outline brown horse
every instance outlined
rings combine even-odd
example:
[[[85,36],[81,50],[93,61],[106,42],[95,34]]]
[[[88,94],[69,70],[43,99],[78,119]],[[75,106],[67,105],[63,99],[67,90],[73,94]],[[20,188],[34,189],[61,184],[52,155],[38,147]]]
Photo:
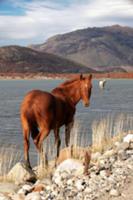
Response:
[[[76,105],[82,98],[84,106],[89,106],[91,93],[92,84],[91,83],[92,75],[85,77],[81,74],[78,78],[71,80],[65,82],[54,89],[53,89],[51,93],[43,91],[37,90],[33,90],[28,93],[25,97],[22,103],[21,108],[21,118],[24,140],[24,156],[27,166],[31,167],[29,159],[29,139],[30,133],[35,145],[39,152],[41,153],[43,140],[47,137],[52,129],[54,130],[55,139],[55,143],[57,146],[57,158],[59,155],[60,143],[61,143],[59,135],[59,128],[63,125],[65,125],[65,140],[66,146],[68,146],[70,137],[70,131],[72,127],[74,119],[74,115],[76,110]]]

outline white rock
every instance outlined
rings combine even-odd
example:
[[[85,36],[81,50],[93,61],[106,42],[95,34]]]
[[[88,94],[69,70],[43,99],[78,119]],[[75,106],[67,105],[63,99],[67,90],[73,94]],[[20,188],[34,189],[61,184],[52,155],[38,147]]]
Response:
[[[110,157],[115,154],[115,152],[112,148],[111,150],[109,150],[104,153],[104,157],[108,158],[109,157]]]
[[[22,188],[21,187],[18,191],[18,194],[25,194],[25,190]]]
[[[100,172],[100,176],[103,178],[107,178],[107,174],[105,170],[101,170]]]
[[[12,168],[8,174],[8,179],[12,180],[13,181],[17,184],[18,184],[28,181],[32,181],[36,179],[36,176],[33,172],[33,171],[27,168],[26,167],[24,164],[19,162],[20,163],[18,163]]]
[[[118,141],[113,144],[117,147],[120,145],[120,141],[119,143]]]
[[[92,191],[92,189],[90,187],[86,187],[84,191],[86,193],[91,193]]]
[[[116,189],[111,189],[110,192],[110,196],[118,197],[120,194],[120,192]]]
[[[32,187],[31,185],[23,185],[21,189],[19,189],[18,194],[27,194],[25,193],[29,191],[33,188]]]
[[[83,168],[83,164],[78,160],[74,159],[68,159],[64,161],[57,167],[56,171],[60,171],[60,172],[64,171],[68,171],[69,172],[75,170],[79,170],[79,168]]]
[[[26,184],[25,185],[24,184],[22,188],[27,191],[30,191],[31,190],[33,186]]]
[[[93,161],[97,161],[99,158],[100,160],[101,154],[100,152],[95,152],[97,153],[92,153],[91,158]]]
[[[41,200],[41,194],[40,196],[39,192],[31,192],[33,193],[29,193],[26,197],[25,200]]]
[[[67,185],[73,185],[73,182],[75,182],[71,179],[70,178],[67,182]]]
[[[129,142],[127,143],[133,142],[133,134],[129,134],[127,135],[123,138],[123,142]]]
[[[80,191],[84,189],[85,185],[83,185],[83,181],[79,179],[79,180],[76,181],[75,186],[77,187],[78,191]]]
[[[0,200],[10,200],[10,198],[9,198],[3,194],[0,194]]]
[[[56,176],[58,177],[53,178],[53,180],[56,184],[60,186],[62,183],[62,181],[61,176]]]

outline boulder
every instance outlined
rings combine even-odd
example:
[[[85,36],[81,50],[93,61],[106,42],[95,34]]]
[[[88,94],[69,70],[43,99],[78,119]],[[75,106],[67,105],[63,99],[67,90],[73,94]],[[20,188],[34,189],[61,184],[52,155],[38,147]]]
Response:
[[[18,186],[12,183],[8,183],[4,182],[2,183],[0,183],[0,193],[4,193],[8,194],[11,193],[12,194],[18,191],[19,187],[18,189]]]
[[[127,135],[123,138],[123,142],[127,142],[128,143],[133,142],[133,134],[129,134]]]
[[[129,143],[127,142],[121,142],[123,143],[119,143],[121,144],[117,146],[116,151],[118,152],[120,150],[124,150],[124,151],[128,149],[129,147]]]
[[[79,160],[73,159],[68,159],[59,164],[55,172],[55,173],[58,172],[69,171],[67,172],[73,171],[80,170],[78,169],[83,169],[83,165]]]
[[[36,180],[36,176],[34,172],[30,169],[25,166],[25,164],[19,162],[19,163],[16,164],[10,171],[7,176],[8,179],[15,182],[17,184],[19,184],[27,182],[35,182]]]

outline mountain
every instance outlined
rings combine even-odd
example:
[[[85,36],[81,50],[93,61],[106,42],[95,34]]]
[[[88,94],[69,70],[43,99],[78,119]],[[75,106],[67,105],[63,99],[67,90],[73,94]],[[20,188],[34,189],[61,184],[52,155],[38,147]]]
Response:
[[[30,47],[38,51],[51,53],[71,60],[82,64],[86,66],[94,69],[100,71],[133,71],[133,28],[128,27],[124,27],[117,25],[112,26],[97,28],[96,27],[79,30],[64,34],[55,36],[48,39],[45,43],[38,45],[31,45]]]
[[[40,52],[33,50],[29,48],[17,46],[6,46],[0,48],[0,72],[2,73],[11,72],[18,73],[22,73],[29,72],[27,73],[45,72],[58,73],[75,72],[73,73],[80,72],[93,72],[93,71],[82,65],[66,59],[62,58],[61,58],[58,56],[47,53]]]

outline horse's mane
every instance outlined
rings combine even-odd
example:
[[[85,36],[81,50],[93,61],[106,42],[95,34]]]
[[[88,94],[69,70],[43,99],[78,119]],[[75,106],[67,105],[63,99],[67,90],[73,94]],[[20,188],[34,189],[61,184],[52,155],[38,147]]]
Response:
[[[79,80],[79,77],[69,80],[66,81],[58,86],[59,87],[67,86],[68,85],[73,83],[78,80]]]

